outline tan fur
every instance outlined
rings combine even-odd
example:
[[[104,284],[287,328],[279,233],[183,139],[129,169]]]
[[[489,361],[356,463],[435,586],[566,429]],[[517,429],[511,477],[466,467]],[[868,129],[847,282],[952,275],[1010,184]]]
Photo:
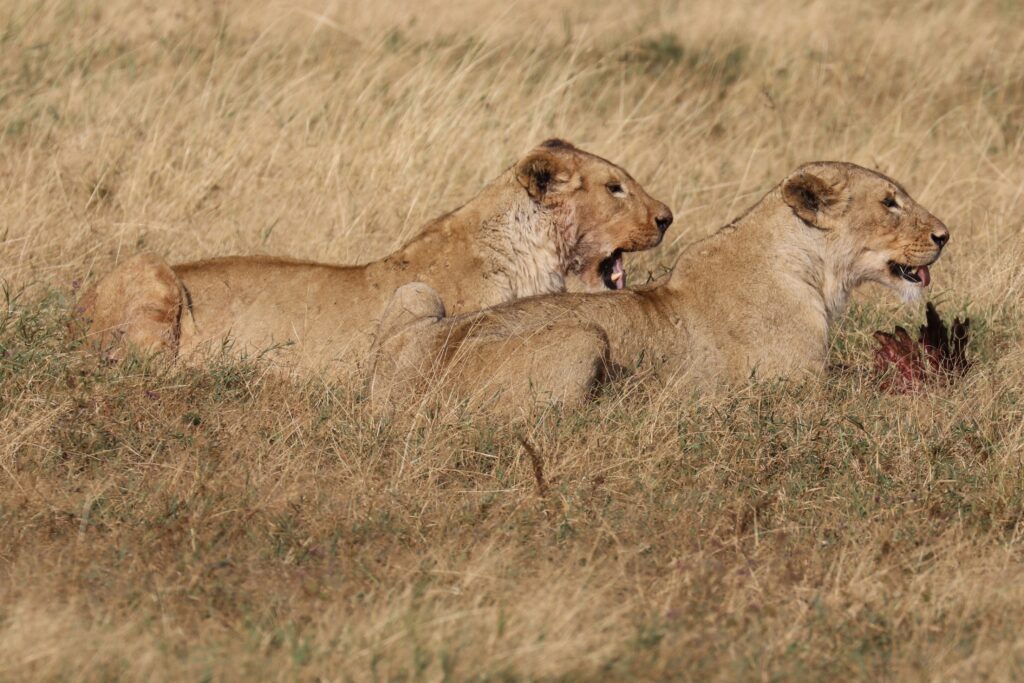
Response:
[[[387,406],[395,395],[409,396],[445,381],[462,393],[484,386],[503,388],[506,402],[513,403],[554,396],[572,402],[583,400],[608,369],[635,368],[643,359],[667,376],[686,372],[700,384],[742,380],[750,376],[773,377],[820,371],[825,367],[829,327],[843,312],[853,288],[870,279],[893,288],[910,298],[924,289],[898,277],[889,269],[890,260],[915,267],[934,263],[949,235],[946,227],[885,176],[848,163],[820,162],[800,167],[740,218],[686,249],[668,277],[655,285],[633,291],[542,296],[459,317],[445,318],[439,295],[417,284],[401,288],[394,297],[407,310],[431,313],[394,320],[381,333],[382,342],[369,380],[375,403]],[[545,333],[554,325],[606,333],[607,347],[594,343],[583,358],[573,356],[581,347],[577,340],[559,350]],[[580,367],[595,368],[580,380]]]
[[[145,352],[164,351],[182,356],[225,345],[249,354],[288,347],[288,362],[305,368],[362,358],[369,349],[376,323],[396,287],[411,281],[425,281],[442,294],[452,313],[472,311],[522,297],[564,291],[567,274],[578,274],[590,290],[604,287],[599,264],[614,252],[646,249],[657,245],[672,219],[668,207],[650,197],[622,168],[561,141],[551,139],[538,147],[486,187],[466,205],[429,223],[417,237],[385,259],[360,266],[339,266],[263,257],[228,257],[168,267],[160,258],[143,254],[120,265],[83,296],[77,311],[86,319],[87,335],[109,354],[117,357],[126,345]]]

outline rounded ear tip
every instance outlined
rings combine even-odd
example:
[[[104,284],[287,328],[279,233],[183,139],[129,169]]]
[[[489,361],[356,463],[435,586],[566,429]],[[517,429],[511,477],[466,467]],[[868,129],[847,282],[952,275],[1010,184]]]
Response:
[[[801,164],[791,171],[786,177],[787,182],[811,176],[817,176],[819,171],[822,169],[822,162],[807,162],[802,164]]]
[[[551,138],[542,142],[539,146],[546,149],[561,149],[572,150],[576,148],[570,143],[564,140],[557,138]]]
[[[846,176],[852,168],[858,168],[857,166],[848,162],[823,160],[804,162],[796,167],[787,178],[794,178],[806,175],[828,178],[836,178]]]

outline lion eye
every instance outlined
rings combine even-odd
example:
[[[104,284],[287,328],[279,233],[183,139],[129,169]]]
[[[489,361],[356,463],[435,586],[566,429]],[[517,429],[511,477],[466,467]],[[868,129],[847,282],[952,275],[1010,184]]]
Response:
[[[888,209],[896,209],[900,208],[900,207],[894,196],[890,195],[883,199],[881,203]]]
[[[614,196],[625,196],[625,190],[621,184],[617,182],[611,182],[606,185],[607,190]]]

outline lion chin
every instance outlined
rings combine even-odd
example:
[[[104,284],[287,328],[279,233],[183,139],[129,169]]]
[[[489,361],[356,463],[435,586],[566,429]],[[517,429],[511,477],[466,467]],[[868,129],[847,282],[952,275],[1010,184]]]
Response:
[[[898,288],[897,292],[902,302],[906,304],[910,304],[918,302],[924,298],[925,288],[908,284],[900,284]]]

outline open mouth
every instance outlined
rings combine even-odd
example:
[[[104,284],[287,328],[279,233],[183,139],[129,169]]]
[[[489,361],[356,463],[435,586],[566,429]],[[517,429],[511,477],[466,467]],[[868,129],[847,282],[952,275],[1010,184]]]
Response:
[[[890,262],[889,265],[890,270],[893,275],[909,282],[926,287],[930,284],[930,272],[927,265],[917,266],[912,266],[895,262]]]
[[[598,270],[604,284],[609,289],[614,290],[623,289],[626,285],[626,276],[621,249],[617,249],[610,255],[599,263]]]

